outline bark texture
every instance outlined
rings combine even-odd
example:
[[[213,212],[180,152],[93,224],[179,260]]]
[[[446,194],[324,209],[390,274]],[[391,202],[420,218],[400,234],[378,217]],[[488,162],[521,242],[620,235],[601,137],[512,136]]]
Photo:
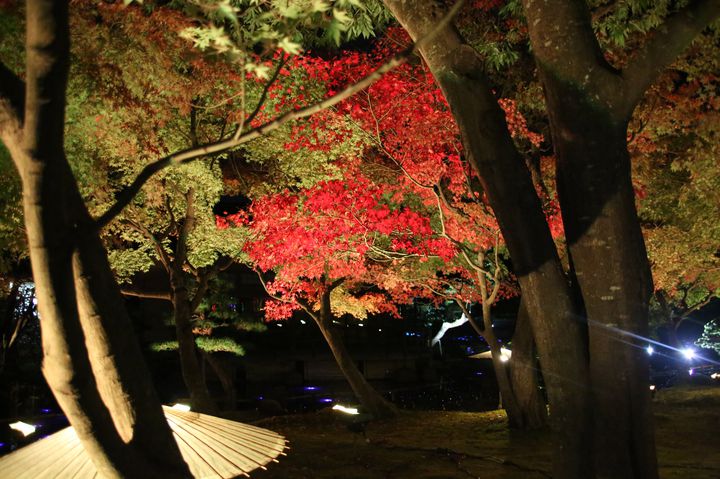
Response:
[[[21,176],[26,227],[40,315],[44,356],[43,371],[52,390],[101,475],[108,477],[190,477],[189,473],[168,427],[141,356],[129,318],[124,311],[119,290],[115,283],[92,219],[83,204],[64,152],[63,140],[65,95],[68,68],[69,42],[67,1],[31,0],[27,4],[26,81],[25,105],[16,92],[24,86],[3,67],[2,75],[11,79],[11,89],[4,80],[0,88],[0,136],[10,152]]]
[[[453,26],[448,26],[422,48],[421,52],[446,97],[461,132],[466,155],[479,176],[499,223],[525,298],[545,376],[551,408],[551,422],[557,437],[557,448],[554,457],[554,477],[578,479],[592,476],[587,466],[591,461],[590,442],[577,440],[590,432],[589,399],[587,381],[587,362],[582,325],[578,321],[568,285],[528,169],[513,144],[502,111],[494,98],[481,61],[474,50],[465,44]],[[386,4],[414,40],[428,33],[442,13],[435,2],[423,1],[386,0]]]
[[[382,397],[367,381],[359,370],[355,362],[347,349],[341,335],[333,325],[330,298],[330,288],[323,293],[319,312],[313,312],[312,317],[318,326],[330,349],[342,373],[349,383],[356,396],[365,410],[377,419],[385,419],[394,418],[398,412],[394,405]]]

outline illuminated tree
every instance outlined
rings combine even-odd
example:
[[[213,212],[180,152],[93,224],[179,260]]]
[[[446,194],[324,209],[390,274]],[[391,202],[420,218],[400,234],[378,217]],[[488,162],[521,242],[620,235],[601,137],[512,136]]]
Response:
[[[544,90],[557,165],[558,192],[577,295],[572,295],[524,160],[514,146],[485,71],[483,59],[454,28],[449,27],[420,51],[446,96],[462,134],[465,151],[480,178],[505,238],[530,316],[547,384],[554,424],[559,439],[555,457],[555,476],[563,478],[598,477],[657,477],[647,382],[647,358],[625,339],[624,334],[647,335],[647,306],[651,288],[650,272],[635,207],[627,143],[627,125],[639,100],[656,77],[720,12],[717,2],[697,1],[669,14],[668,2],[660,2],[666,9],[649,8],[656,21],[638,23],[633,16],[648,17],[640,1],[630,15],[626,8],[615,17],[634,38],[625,56],[607,59],[593,29],[587,3],[579,1],[522,2],[534,56]],[[399,2],[389,0],[385,2],[414,39],[425,34],[439,14],[433,2]],[[575,300],[580,298],[588,321],[589,349],[585,349],[585,330],[578,318]],[[493,10],[495,4],[482,4],[479,10]],[[594,441],[576,441],[591,434]],[[618,379],[617,371],[627,372]]]
[[[377,79],[382,71],[327,101],[279,115],[277,119],[254,127],[243,107],[239,116],[229,119],[231,132],[219,140],[167,154],[153,153],[138,175],[97,219],[89,212],[65,154],[65,126],[68,85],[70,25],[67,1],[34,0],[26,4],[26,37],[25,60],[17,66],[24,71],[24,81],[5,64],[0,64],[0,137],[12,158],[22,181],[24,216],[42,326],[45,377],[99,472],[104,476],[185,477],[189,475],[166,422],[148,374],[98,232],[124,209],[153,174],[169,166],[231,149],[282,126],[285,122],[313,114],[348,96]],[[263,59],[251,52],[256,42],[265,42],[272,53],[277,45],[292,54],[300,46],[289,38],[299,15],[286,16],[263,2],[253,25],[257,32],[235,29],[232,37],[209,24],[183,32],[198,45],[224,51],[244,68],[264,77]],[[206,12],[236,21],[236,9],[223,9],[220,4]],[[335,9],[331,21],[343,23],[348,17],[342,9]],[[321,12],[295,9],[299,13],[326,18]],[[403,62],[407,55],[385,65],[385,71]],[[263,9],[270,9],[270,15],[263,15]],[[323,10],[332,7],[323,3]]]

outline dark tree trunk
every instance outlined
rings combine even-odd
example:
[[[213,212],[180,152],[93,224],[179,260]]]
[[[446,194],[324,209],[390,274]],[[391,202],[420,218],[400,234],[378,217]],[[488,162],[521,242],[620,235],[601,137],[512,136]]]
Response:
[[[520,308],[518,312],[515,329],[512,340],[512,357],[510,362],[512,387],[518,406],[520,417],[518,421],[521,429],[535,429],[545,427],[547,423],[547,409],[544,397],[539,388],[539,365],[537,360],[530,322],[526,308],[521,298]]]
[[[509,371],[502,355],[501,347],[495,334],[492,326],[491,309],[491,305],[487,304],[483,304],[482,309],[484,329],[482,334],[490,348],[493,367],[498,385],[500,400],[500,407],[505,409],[508,419],[509,426],[514,429],[519,429],[523,428],[522,421],[522,415],[510,381]]]
[[[464,43],[454,27],[447,27],[420,50],[427,63],[444,92],[462,135],[465,153],[478,174],[497,218],[510,253],[531,320],[537,346],[548,387],[548,395],[552,411],[551,422],[557,437],[554,459],[554,477],[561,479],[579,479],[593,476],[588,466],[591,462],[591,442],[577,439],[589,436],[591,429],[589,399],[587,382],[588,370],[583,327],[576,319],[576,313],[567,282],[529,172],[513,143],[506,126],[504,115],[493,95],[481,61],[474,50]],[[442,13],[432,1],[386,0],[386,4],[414,39],[422,37],[431,29]]]
[[[185,281],[184,272],[179,267],[170,273],[171,292],[174,317],[182,377],[190,395],[193,410],[210,414],[217,414],[217,406],[211,397],[204,379],[198,358],[198,353],[193,332],[191,306]]]
[[[573,266],[588,320],[591,375],[595,421],[596,473],[599,478],[654,478],[657,474],[649,386],[649,367],[641,337],[647,337],[648,304],[652,288],[649,266],[635,206],[626,141],[626,123],[614,121],[582,94],[544,73],[544,80],[558,164],[557,182],[565,229]]]
[[[320,311],[312,316],[322,333],[342,373],[349,383],[356,396],[365,410],[377,419],[386,419],[395,417],[397,413],[396,407],[383,398],[367,381],[357,367],[355,362],[346,347],[342,337],[333,326],[330,302],[330,290],[323,294]]]
[[[228,365],[227,362],[217,357],[211,353],[203,353],[203,356],[210,365],[220,381],[226,396],[226,400],[225,409],[230,410],[235,410],[237,407],[237,394],[234,377],[235,375],[235,368],[233,364]]]

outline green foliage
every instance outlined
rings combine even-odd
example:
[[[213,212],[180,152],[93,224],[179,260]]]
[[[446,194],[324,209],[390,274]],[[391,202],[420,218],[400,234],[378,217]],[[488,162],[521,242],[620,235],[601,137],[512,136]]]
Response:
[[[196,346],[201,350],[208,353],[223,352],[231,353],[240,356],[245,356],[245,348],[241,345],[231,338],[220,338],[201,336],[195,339]],[[175,351],[179,348],[177,341],[155,342],[150,346],[151,350],[156,352],[171,351]]]
[[[238,331],[255,332],[263,332],[268,329],[260,319],[240,310],[240,302],[236,295],[233,283],[222,275],[211,280],[208,291],[197,310],[198,316],[194,322],[198,327],[204,329],[224,327]]]
[[[720,320],[714,319],[706,324],[702,335],[696,342],[695,344],[703,348],[711,349],[715,350],[720,355]]]
[[[9,154],[4,146],[0,143],[0,275],[9,271],[11,267],[21,259],[28,256],[21,199],[22,194],[20,180]]]

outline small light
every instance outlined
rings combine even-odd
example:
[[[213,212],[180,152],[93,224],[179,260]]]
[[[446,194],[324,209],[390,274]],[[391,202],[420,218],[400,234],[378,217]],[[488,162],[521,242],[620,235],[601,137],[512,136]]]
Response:
[[[189,412],[192,408],[188,405],[179,403],[175,403],[171,408],[171,409],[184,412]]]
[[[691,375],[695,374],[694,373],[694,368],[693,370],[692,368],[688,370],[688,374]]]
[[[340,405],[341,404],[337,404],[332,407],[333,411],[334,410],[340,411],[344,413],[354,415],[358,415],[359,413],[358,409],[357,408],[353,408]]]
[[[279,323],[277,323],[278,328],[279,327],[283,327],[283,324]]]
[[[319,402],[324,403],[329,403],[333,402],[333,399],[329,398],[321,398],[320,397]]]
[[[41,411],[42,413],[47,414],[51,412],[51,410],[52,409],[45,408],[41,409]]]
[[[18,431],[26,437],[34,433],[36,429],[36,426],[19,421],[9,424],[10,428]]]
[[[656,389],[656,386],[654,385],[650,385],[649,388],[652,392],[653,391]]]
[[[363,323],[359,323],[358,326],[360,327],[364,327],[364,324]]]
[[[648,355],[653,355],[654,351],[654,347],[652,345],[648,345],[646,348],[646,351]]]
[[[714,373],[709,376],[713,379],[720,379],[720,373]]]
[[[315,391],[319,389],[319,387],[313,386],[305,386],[303,389],[306,391]]]
[[[686,360],[692,360],[695,356],[695,350],[691,348],[685,348],[681,351]]]
[[[507,356],[503,354],[501,354],[500,359],[501,362],[507,362],[510,358]]]
[[[303,325],[307,324],[306,323],[306,321],[302,319],[301,318],[300,323]]]
[[[382,329],[380,328],[379,327],[378,332],[382,332]]]

